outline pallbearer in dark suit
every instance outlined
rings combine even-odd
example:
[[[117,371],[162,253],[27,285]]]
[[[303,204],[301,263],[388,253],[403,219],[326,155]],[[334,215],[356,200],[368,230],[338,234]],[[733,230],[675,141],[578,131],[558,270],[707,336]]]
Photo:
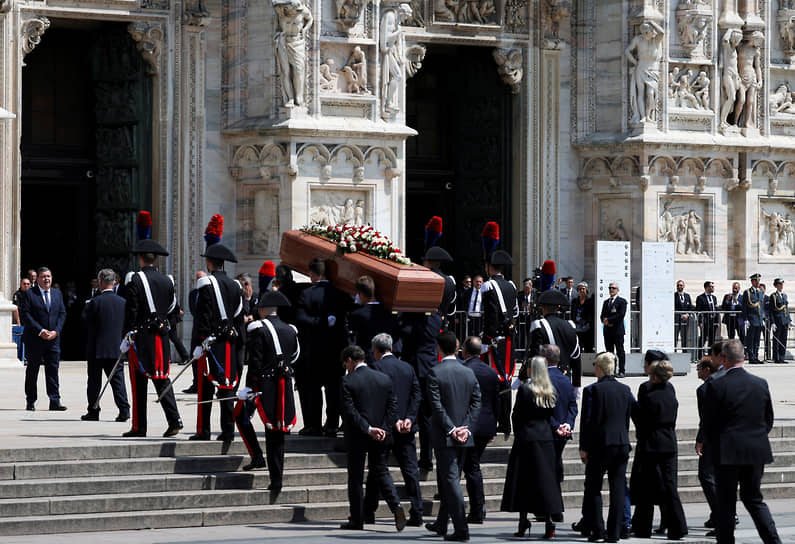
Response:
[[[696,309],[699,313],[699,323],[700,331],[699,348],[708,347],[714,343],[719,323],[719,314],[717,311],[717,300],[713,293],[714,291],[714,283],[707,280],[704,284],[704,293],[700,294],[696,299]],[[699,349],[698,358],[701,356],[701,349]]]
[[[519,315],[516,288],[513,282],[505,279],[503,275],[504,268],[514,264],[511,256],[502,249],[492,252],[487,269],[489,280],[484,283],[481,289],[483,296],[483,343],[488,345],[487,360],[496,371],[500,380],[502,390],[509,390],[515,367],[513,348],[516,332],[516,319]],[[497,417],[498,425],[497,432],[508,434],[511,429],[511,396],[507,394],[499,395]]]
[[[559,361],[561,369],[567,372],[573,386],[579,388],[581,384],[581,357],[579,341],[573,322],[562,319],[558,314],[567,304],[564,294],[556,290],[549,290],[542,293],[539,297],[543,318],[533,321],[531,328],[531,341],[529,351],[530,355],[540,355],[540,346],[548,344],[557,345],[560,349]]]
[[[740,285],[737,281],[732,284],[732,292],[725,295],[720,308],[725,312],[723,316],[722,322],[726,325],[727,329],[728,339],[734,339],[736,334],[743,343],[745,335],[743,316],[739,313],[742,309],[742,296],[740,292]]]
[[[674,345],[678,342],[680,347],[684,348],[688,347],[688,330],[690,326],[690,312],[694,309],[690,295],[684,291],[686,283],[682,280],[678,280],[676,286],[676,291],[674,295],[675,325],[675,340]]]
[[[52,288],[52,274],[48,268],[42,267],[37,271],[36,285],[24,292],[21,300],[20,317],[24,326],[23,341],[25,345],[27,365],[25,372],[25,391],[27,403],[26,408],[30,411],[34,410],[37,397],[37,384],[39,369],[43,363],[45,370],[46,386],[50,410],[61,411],[66,410],[60,400],[58,368],[60,356],[60,338],[66,318],[66,311],[61,292]]]
[[[248,325],[247,347],[249,355],[249,365],[246,380],[246,386],[238,391],[238,400],[234,413],[235,421],[251,458],[251,463],[244,466],[244,471],[265,467],[266,463],[250,418],[256,411],[265,426],[265,439],[270,478],[269,489],[274,497],[282,489],[284,458],[284,435],[292,429],[296,420],[296,415],[292,383],[292,366],[300,355],[297,328],[282,321],[277,314],[277,309],[291,304],[283,294],[274,291],[262,293],[258,303],[258,319]]]
[[[405,512],[400,504],[395,487],[387,466],[388,445],[392,443],[392,436],[397,420],[397,401],[390,378],[385,374],[370,368],[364,361],[364,352],[359,346],[348,346],[342,351],[341,358],[348,374],[342,379],[342,408],[343,426],[347,452],[348,492],[351,514],[348,522],[341,524],[342,529],[362,530],[364,520],[364,508],[362,496],[363,473],[366,457],[368,461],[368,474],[372,474],[380,489],[381,494],[393,513],[397,530],[402,531],[407,522]]]
[[[767,382],[763,379],[749,374],[743,367],[743,349],[738,340],[728,340],[723,347],[726,373],[722,376],[712,378],[706,382],[703,404],[703,428],[709,449],[705,454],[711,454],[716,468],[718,503],[717,540],[719,544],[733,544],[735,521],[737,488],[739,483],[741,499],[753,520],[761,540],[766,544],[776,544],[781,542],[769,510],[763,499],[760,487],[765,465],[773,461],[768,435],[773,426],[774,420],[773,408]]]
[[[784,280],[780,278],[775,278],[774,283],[775,290],[769,298],[769,315],[775,328],[773,335],[773,357],[774,363],[785,364],[788,331],[791,321],[789,313],[787,295],[783,292]]]
[[[421,399],[420,386],[413,368],[407,363],[397,358],[392,352],[393,339],[389,334],[380,333],[370,340],[375,360],[372,367],[390,377],[397,403],[396,415],[397,419],[392,432],[392,444],[386,448],[393,452],[398,462],[404,481],[406,494],[411,502],[409,526],[422,526],[423,506],[420,488],[416,446],[414,436],[418,411]],[[379,486],[375,473],[368,473],[364,502],[364,523],[373,523],[378,501]]]
[[[624,320],[627,309],[627,301],[618,295],[619,291],[618,285],[614,282],[609,283],[609,291],[610,297],[604,301],[600,316],[600,320],[603,324],[603,333],[605,348],[607,352],[615,352],[618,362],[618,369],[617,378],[623,378],[625,371],[625,356],[624,341],[625,329]]]
[[[200,279],[197,285],[199,292],[196,311],[196,326],[198,335],[207,346],[198,360],[198,402],[210,400],[215,392],[220,402],[221,433],[216,439],[230,442],[234,437],[234,398],[242,368],[242,361],[238,360],[238,344],[243,315],[242,290],[238,282],[228,277],[223,269],[225,262],[237,262],[235,255],[222,243],[214,243],[207,248],[204,254],[208,275]],[[198,404],[196,434],[190,436],[189,440],[210,440],[212,403]],[[198,353],[201,348],[197,348],[194,355]]]
[[[463,351],[465,358],[464,365],[471,369],[475,375],[481,392],[481,407],[477,421],[473,425],[472,432],[474,439],[474,447],[466,449],[463,466],[469,500],[470,511],[467,517],[468,523],[482,524],[486,517],[484,485],[480,465],[480,461],[486,447],[496,434],[496,415],[498,407],[499,380],[496,371],[481,360],[482,342],[478,336],[471,336],[465,340]]]
[[[349,319],[349,326],[352,333],[352,342],[365,350],[367,364],[372,366],[375,361],[371,347],[371,341],[378,333],[386,333],[393,337],[397,337],[398,329],[397,317],[376,300],[374,280],[369,276],[362,276],[354,283],[361,306],[351,311]]]
[[[122,351],[129,351],[129,361],[132,402],[132,429],[122,436],[129,437],[147,436],[147,404],[146,400],[148,379],[152,380],[156,392],[163,395],[160,401],[168,422],[168,427],[163,436],[168,437],[176,435],[183,426],[177,408],[169,377],[170,363],[170,346],[168,338],[168,315],[177,307],[173,281],[156,270],[155,264],[157,256],[168,256],[168,252],[159,243],[147,238],[151,228],[151,218],[147,221],[148,212],[140,212],[138,222],[139,240],[133,248],[132,254],[137,255],[141,271],[131,274],[124,290],[126,300],[124,328],[125,338],[122,343]]]
[[[764,294],[759,285],[761,275],[757,273],[750,276],[752,286],[743,293],[742,302],[743,319],[749,325],[745,337],[745,351],[749,364],[756,364],[760,363],[758,355],[761,331],[764,324]]]
[[[469,534],[460,479],[465,450],[474,446],[473,425],[478,421],[481,399],[479,386],[474,373],[455,356],[459,344],[453,332],[446,331],[438,336],[437,342],[442,360],[429,371],[428,386],[432,409],[432,427],[431,432],[437,464],[437,481],[441,498],[437,521],[425,525],[427,529],[452,541],[465,541],[469,539]],[[446,536],[449,517],[453,519],[454,533]]]
[[[125,300],[113,292],[115,274],[112,269],[102,269],[98,275],[100,293],[88,300],[81,314],[87,329],[87,390],[88,412],[81,417],[82,420],[99,420],[100,407],[93,408],[99,395],[102,382],[103,370],[107,377],[113,369],[120,353],[119,349],[123,331],[125,308]],[[119,365],[110,380],[114,400],[119,411],[116,421],[123,422],[129,419],[130,411],[124,379],[123,365]]]
[[[580,435],[580,456],[586,468],[581,528],[589,533],[591,540],[606,539],[612,542],[618,542],[622,530],[626,483],[626,470],[629,452],[631,448],[629,440],[629,422],[634,399],[629,388],[617,381],[614,375],[616,358],[612,353],[604,352],[596,356],[595,371],[598,381],[583,389]],[[602,513],[601,489],[605,472],[607,471],[610,497],[609,513],[606,528]]]

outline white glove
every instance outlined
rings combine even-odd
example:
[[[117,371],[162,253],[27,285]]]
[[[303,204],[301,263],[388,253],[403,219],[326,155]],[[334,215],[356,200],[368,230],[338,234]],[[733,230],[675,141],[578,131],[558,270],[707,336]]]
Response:
[[[237,393],[237,398],[240,400],[244,400],[242,401],[248,400],[249,396],[252,392],[252,389],[248,387],[244,387],[240,389],[239,389]]]
[[[771,332],[776,332],[777,328],[778,327],[774,324],[772,325],[771,326]]]
[[[581,398],[581,387],[576,387],[574,388],[575,394],[575,399],[578,400]]]
[[[125,337],[122,341],[120,345],[120,352],[123,353],[127,353],[131,347],[131,343],[128,338],[129,337]]]
[[[518,390],[521,384],[521,380],[517,379],[519,378],[514,378],[513,382],[511,384],[511,389],[516,390]]]
[[[336,317],[332,315],[330,317],[329,315],[327,319],[328,325],[329,327],[333,327],[336,323]]]
[[[197,346],[193,351],[192,355],[194,359],[198,359],[203,355],[204,351],[203,347],[201,346]]]

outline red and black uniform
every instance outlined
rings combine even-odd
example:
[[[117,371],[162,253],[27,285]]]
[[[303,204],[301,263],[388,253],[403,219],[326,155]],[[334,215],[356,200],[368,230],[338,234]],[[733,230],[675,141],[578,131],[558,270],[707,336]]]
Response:
[[[515,321],[519,313],[516,288],[513,282],[505,279],[502,274],[495,274],[481,286],[483,318],[483,343],[488,346],[485,361],[495,369],[498,375],[501,390],[509,390],[515,367],[515,361],[513,355],[513,346],[516,332]],[[504,433],[510,432],[511,397],[508,393],[499,395],[497,416],[498,424],[498,432]]]
[[[263,463],[263,455],[250,416],[256,411],[265,425],[266,451],[270,475],[271,489],[281,489],[284,458],[284,434],[290,432],[296,421],[295,403],[293,394],[292,365],[299,359],[300,351],[297,329],[292,325],[285,323],[274,314],[253,322],[248,325],[247,349],[249,354],[249,367],[245,384],[255,393],[261,393],[248,400],[238,400],[235,410],[235,421],[254,465]]]
[[[170,427],[182,427],[173,392],[170,387],[169,370],[170,365],[169,316],[177,306],[173,282],[166,276],[157,271],[154,266],[144,266],[140,273],[132,274],[124,290],[126,301],[125,310],[124,333],[134,332],[134,340],[129,352],[129,363],[132,398],[132,431],[145,434],[147,429],[147,379],[151,379],[159,396],[165,388],[169,389],[160,401]]]
[[[238,282],[228,277],[223,270],[215,270],[211,275],[200,278],[197,284],[198,298],[196,303],[195,322],[196,331],[201,342],[212,336],[215,340],[206,352],[198,359],[198,402],[210,400],[217,387],[217,399],[225,399],[234,398],[239,378],[242,372],[242,361],[238,360],[238,345],[243,314],[242,289]],[[221,431],[221,438],[231,440],[234,434],[233,400],[220,401]],[[210,420],[213,403],[198,404],[196,438],[208,439],[210,434]]]

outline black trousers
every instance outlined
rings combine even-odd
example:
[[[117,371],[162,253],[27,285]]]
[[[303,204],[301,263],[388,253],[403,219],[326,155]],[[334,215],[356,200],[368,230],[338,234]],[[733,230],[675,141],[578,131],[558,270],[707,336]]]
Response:
[[[198,401],[212,400],[214,393],[218,399],[228,399],[215,403],[198,404],[197,409],[197,421],[196,434],[210,434],[211,430],[211,416],[213,404],[218,404],[220,412],[220,422],[221,432],[226,435],[233,435],[235,425],[233,412],[236,395],[234,389],[224,388],[217,388],[203,373],[199,375],[198,392]]]
[[[393,433],[393,444],[387,448],[387,452],[392,451],[396,458],[404,481],[405,493],[411,504],[410,515],[415,518],[423,518],[423,506],[420,488],[415,437],[415,433]],[[372,514],[377,510],[380,486],[374,473],[368,472],[365,489],[364,500],[364,514]]]
[[[143,373],[134,368],[130,368],[130,375],[132,402],[132,430],[137,431],[146,432],[147,428],[147,394],[149,378]],[[181,426],[182,424],[176,404],[173,389],[172,387],[161,399],[160,404],[166,416],[169,426]],[[170,378],[164,379],[155,379],[151,380],[158,396],[171,384]]]
[[[464,457],[468,448],[460,447],[449,447],[443,444],[435,444],[434,448],[437,464],[437,482],[441,500],[436,522],[441,532],[447,533],[448,519],[452,519],[454,529],[456,533],[468,533],[468,527],[465,512],[465,505],[460,482]]]
[[[716,523],[717,519],[717,503],[718,505],[717,485],[715,475],[715,468],[712,461],[711,455],[705,451],[703,455],[699,457],[698,470],[698,475],[699,481],[708,504],[710,508],[710,514],[709,519]]]
[[[58,372],[59,368],[60,350],[51,348],[41,349],[32,348],[31,345],[27,345],[26,353],[27,363],[25,374],[25,389],[26,399],[28,403],[35,403],[37,399],[37,384],[40,365],[44,365],[46,384],[46,391],[51,403],[60,403],[59,382],[59,377]]]
[[[417,423],[419,427],[418,435],[420,444],[419,464],[422,466],[428,466],[432,464],[432,448],[430,431],[431,421],[431,416],[430,399],[427,388],[427,377],[423,378],[418,378],[421,390],[421,400],[417,418]]]
[[[481,457],[492,437],[490,436],[474,436],[475,447],[466,448],[463,461],[463,470],[466,482],[470,513],[473,517],[480,518],[485,518],[485,497],[483,485],[483,479],[480,464]]]
[[[674,344],[679,346],[683,348],[687,347],[688,343],[688,333],[689,321],[678,321],[675,326],[675,340]]]
[[[359,441],[346,441],[347,453],[348,496],[351,514],[350,519],[353,524],[363,524],[364,514],[363,487],[365,460],[367,460],[368,478],[372,475],[383,498],[393,513],[400,505],[397,492],[387,466],[388,448],[387,446],[370,439],[370,443]]]
[[[174,345],[179,355],[182,362],[188,361],[191,357],[183,343],[179,335],[176,326],[170,328],[169,333],[169,339]]]
[[[589,455],[585,476],[585,486],[582,513],[584,526],[590,528],[593,534],[602,538],[618,541],[624,522],[624,509],[626,486],[626,472],[629,450],[628,446],[605,447],[601,452],[593,452],[593,456]],[[610,499],[607,527],[603,517],[601,491],[605,472],[607,473]]]
[[[699,348],[703,348],[705,346],[709,349],[715,341],[718,325],[707,321],[701,324],[700,329]],[[705,355],[704,350],[700,349],[698,351],[698,359]]]
[[[87,392],[88,412],[99,412],[100,408],[93,409],[93,406],[99,395],[102,384],[103,370],[105,376],[109,376],[111,371],[116,363],[115,359],[100,358],[102,359],[89,359],[87,363]],[[129,415],[130,411],[130,406],[127,397],[124,375],[123,365],[121,362],[110,380],[110,386],[112,390],[114,401],[119,411],[119,415]]]
[[[321,425],[323,409],[323,396],[325,392],[326,414],[326,420],[322,427],[338,429],[340,420],[340,407],[341,375],[335,374],[324,376],[307,376],[304,380],[304,385],[299,387],[299,393],[304,390],[300,400],[304,414],[305,427],[320,429]]]
[[[727,327],[727,332],[729,339],[734,339],[735,335],[739,338],[741,342],[744,342],[745,336],[744,326],[741,324],[736,316],[731,316],[726,323]]]
[[[563,460],[562,459],[563,451],[566,445],[569,440],[561,437],[556,434],[553,438],[553,442],[555,450],[556,456],[556,475],[559,482],[563,482],[564,476]]]
[[[776,324],[776,330],[773,334],[774,337],[773,342],[773,347],[772,352],[774,361],[784,361],[786,356],[786,348],[789,325],[782,325]]]
[[[750,362],[758,362],[760,357],[758,357],[761,329],[762,329],[761,325],[757,326],[749,325],[746,335],[746,343],[745,344],[747,357]]]
[[[632,527],[638,537],[651,537],[653,514],[655,502],[658,498],[661,506],[661,512],[665,512],[665,522],[668,530],[667,539],[678,540],[687,534],[687,523],[677,488],[677,453],[644,453],[643,471],[649,471],[644,481],[652,481],[660,476],[662,485],[662,497],[656,498],[653,493],[643,493],[635,498],[636,504]]]
[[[761,482],[764,471],[764,465],[715,465],[718,496],[717,544],[733,544],[735,540],[734,535],[736,507],[736,496],[738,483],[740,488],[740,499],[753,520],[761,540],[766,544],[775,544],[780,542],[776,527],[769,510],[763,499],[760,489]]]
[[[265,429],[265,439],[267,460],[266,464],[269,470],[270,484],[275,487],[281,487],[283,480],[285,441],[285,432]],[[258,442],[255,430],[251,420],[253,413],[257,411],[255,401],[246,401],[240,408],[235,410],[235,422],[252,460],[264,460],[262,450]]]
[[[624,338],[624,334],[617,334],[605,332],[604,337],[605,351],[615,353],[618,360],[618,373],[625,373],[625,359]]]

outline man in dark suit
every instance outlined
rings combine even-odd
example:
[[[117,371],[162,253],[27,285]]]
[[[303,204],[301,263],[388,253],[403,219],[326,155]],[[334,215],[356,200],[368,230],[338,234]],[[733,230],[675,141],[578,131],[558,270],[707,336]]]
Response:
[[[123,422],[129,420],[130,408],[127,397],[123,371],[123,365],[119,365],[112,376],[110,374],[120,354],[119,346],[122,338],[125,308],[125,300],[112,292],[115,274],[112,269],[101,269],[98,275],[100,292],[88,301],[83,309],[82,316],[87,328],[87,391],[88,411],[80,419],[95,421],[99,420],[100,406],[94,407],[100,392],[103,371],[109,378],[115,403],[119,411],[116,421]]]
[[[380,333],[370,340],[375,360],[371,367],[390,377],[397,403],[396,415],[397,419],[393,429],[391,450],[398,462],[404,481],[406,494],[411,502],[408,526],[422,526],[423,506],[420,489],[416,447],[414,436],[416,420],[421,398],[420,387],[413,368],[407,363],[402,361],[392,354],[393,337],[386,333]],[[364,523],[373,523],[378,501],[378,483],[375,473],[368,473],[364,501]]]
[[[629,388],[615,379],[614,374],[616,358],[612,353],[605,352],[596,356],[595,373],[598,381],[583,390],[580,436],[580,457],[586,466],[585,483],[582,512],[582,529],[589,531],[589,542],[604,539],[608,542],[618,542],[622,531],[626,484],[626,471],[630,447],[629,434],[629,422],[634,399]],[[602,513],[601,490],[605,471],[608,475],[610,502],[606,528]]]
[[[472,432],[474,440],[474,447],[466,449],[463,466],[469,500],[470,511],[467,517],[467,523],[482,524],[486,517],[485,496],[480,461],[486,447],[496,434],[496,427],[497,399],[499,388],[499,381],[496,371],[480,359],[482,348],[482,340],[477,336],[469,336],[464,343],[463,352],[466,359],[463,364],[472,370],[478,382],[481,395],[481,407],[477,421],[473,425]]]
[[[558,361],[562,370],[568,373],[570,382],[576,388],[581,387],[581,355],[579,341],[573,322],[562,319],[557,313],[567,304],[565,295],[555,290],[549,290],[542,293],[539,297],[539,303],[541,304],[542,318],[533,321],[531,325],[531,339],[529,353],[534,356],[541,355],[540,350],[541,346],[551,344],[559,347]]]
[[[719,544],[733,544],[735,520],[737,487],[739,482],[741,499],[754,522],[761,540],[766,544],[781,543],[776,528],[769,510],[763,499],[760,487],[765,465],[773,461],[768,435],[773,426],[774,419],[773,408],[767,382],[763,379],[749,374],[743,367],[743,348],[739,341],[732,339],[723,345],[725,375],[707,380],[703,396],[703,426],[706,444],[715,466],[718,503],[717,540]]]
[[[578,413],[577,398],[576,391],[569,378],[560,371],[559,362],[561,355],[560,346],[547,344],[539,347],[538,355],[544,357],[547,361],[549,377],[557,394],[557,400],[550,423],[552,427],[557,463],[557,471],[558,481],[562,482],[564,478],[562,456],[564,448],[568,441],[572,439],[572,433]]]
[[[711,536],[715,536],[714,528],[717,521],[717,489],[714,468],[710,455],[705,455],[704,448],[704,439],[703,413],[704,409],[703,400],[706,382],[718,374],[717,361],[719,357],[713,355],[702,357],[698,364],[697,370],[698,376],[704,382],[696,388],[697,405],[699,417],[699,423],[697,432],[695,450],[698,456],[698,478],[704,494],[710,509],[710,515],[705,523],[706,527],[713,529]],[[721,350],[723,341],[719,344]],[[713,354],[714,348],[717,344],[713,344]],[[720,373],[726,372],[721,369]]]
[[[725,295],[722,300],[721,309],[725,312],[721,321],[727,326],[728,339],[732,339],[738,336],[741,342],[744,342],[745,334],[744,325],[744,321],[741,314],[739,313],[742,309],[742,299],[740,291],[740,285],[737,281],[732,284],[732,292]]]
[[[604,325],[603,329],[603,333],[605,348],[606,352],[615,352],[618,360],[618,370],[617,377],[622,379],[625,375],[625,354],[624,343],[625,327],[624,320],[627,309],[627,301],[619,296],[619,288],[616,282],[609,283],[609,291],[610,297],[604,301],[600,315],[600,319]]]
[[[341,529],[362,530],[364,521],[364,506],[362,496],[363,474],[366,456],[368,461],[368,472],[379,486],[381,494],[393,512],[397,530],[402,531],[407,522],[405,512],[400,504],[395,486],[387,466],[388,446],[392,441],[393,430],[398,420],[397,411],[397,401],[390,378],[385,374],[370,368],[364,361],[365,357],[364,351],[359,346],[348,346],[342,350],[341,358],[347,374],[342,380],[342,407],[343,427],[347,454],[348,492],[351,514],[348,522],[341,524]]]
[[[475,374],[455,356],[459,344],[454,333],[447,331],[440,334],[437,339],[441,361],[430,370],[428,377],[428,387],[432,408],[432,426],[431,433],[437,464],[437,482],[441,498],[437,521],[426,525],[427,529],[439,535],[445,535],[445,540],[456,541],[469,541],[469,534],[460,479],[465,450],[474,446],[473,426],[478,420],[481,401],[480,389]],[[454,533],[447,536],[448,517],[453,519]]]
[[[483,324],[482,301],[482,294],[481,290],[483,283],[483,277],[478,274],[473,277],[472,286],[464,291],[461,297],[461,303],[466,311],[467,327],[468,334],[480,335],[482,332]]]
[[[448,327],[455,315],[457,302],[457,292],[455,279],[451,276],[444,274],[441,269],[441,263],[454,261],[448,252],[442,248],[437,246],[433,246],[427,250],[423,258],[423,265],[442,277],[445,281],[445,285],[441,302],[439,308],[439,314],[442,319],[444,328]]]
[[[201,339],[197,331],[196,320],[196,308],[199,293],[198,284],[201,279],[206,276],[205,270],[198,270],[195,275],[195,281],[194,288],[190,290],[188,297],[188,305],[190,314],[193,318],[191,331],[190,352],[193,353],[195,349],[201,345]],[[198,362],[193,359],[192,366],[193,383],[181,392],[188,394],[196,394],[198,391]]]
[[[60,290],[52,289],[52,274],[48,268],[42,267],[37,270],[36,285],[26,291],[21,301],[20,315],[24,327],[23,340],[25,345],[27,364],[25,375],[26,410],[34,411],[37,397],[37,382],[40,365],[45,365],[46,389],[49,400],[49,410],[62,411],[67,409],[61,403],[58,374],[60,354],[60,338],[66,318],[66,310]]]
[[[764,292],[760,287],[760,283],[761,275],[757,273],[750,276],[752,286],[743,293],[742,302],[743,319],[748,324],[748,328],[745,338],[745,348],[747,359],[750,364],[760,364],[758,355],[761,332],[764,322]]]
[[[710,281],[704,281],[704,292],[696,297],[696,311],[699,312],[699,320],[700,336],[698,345],[699,349],[697,356],[700,358],[702,354],[702,349],[705,345],[708,348],[714,343],[719,325],[719,315],[717,311],[717,300],[714,294],[714,283]]]
[[[375,360],[371,346],[372,339],[379,333],[385,333],[396,338],[398,330],[397,317],[376,300],[374,280],[369,276],[362,276],[354,283],[361,306],[352,311],[349,318],[349,326],[352,333],[352,343],[361,347],[365,350],[367,364],[372,366]]]
[[[574,281],[574,277],[568,276],[562,279],[562,284],[559,289],[565,296],[569,306],[574,299],[578,297],[577,291],[575,290]]]
[[[779,364],[785,364],[788,331],[791,321],[789,312],[787,295],[783,292],[784,280],[780,278],[775,278],[774,283],[775,290],[769,298],[768,307],[768,314],[772,324],[775,329],[773,332],[773,362]]]
[[[678,280],[676,286],[676,291],[674,295],[675,325],[675,346],[678,342],[681,348],[688,348],[688,329],[690,325],[690,313],[694,309],[690,295],[684,291],[686,283],[682,280]]]

